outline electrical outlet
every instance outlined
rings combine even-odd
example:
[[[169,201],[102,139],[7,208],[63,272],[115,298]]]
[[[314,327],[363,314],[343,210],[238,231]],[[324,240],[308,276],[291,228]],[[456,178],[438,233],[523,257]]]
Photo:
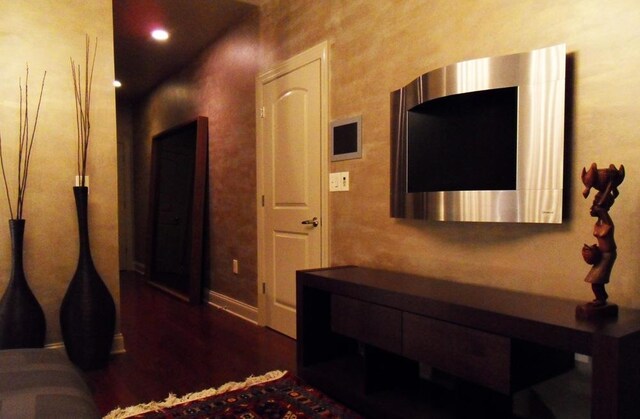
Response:
[[[232,264],[232,272],[237,275],[239,271],[238,261],[237,259],[233,259]]]

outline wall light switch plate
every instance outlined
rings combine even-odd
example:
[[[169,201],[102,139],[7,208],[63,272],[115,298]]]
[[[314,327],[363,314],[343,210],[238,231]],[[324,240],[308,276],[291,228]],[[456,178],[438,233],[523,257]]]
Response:
[[[349,191],[349,172],[340,172],[340,181],[339,190],[342,191]]]
[[[330,188],[330,192],[339,191],[340,186],[341,174],[340,172],[336,172],[334,173],[330,173]]]
[[[349,172],[335,172],[330,174],[330,192],[341,191],[349,191]]]

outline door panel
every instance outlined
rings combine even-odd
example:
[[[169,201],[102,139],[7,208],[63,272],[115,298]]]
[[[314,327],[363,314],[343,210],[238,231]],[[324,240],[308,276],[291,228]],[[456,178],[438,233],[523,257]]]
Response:
[[[188,241],[191,207],[191,197],[193,188],[195,140],[186,135],[160,140],[162,145],[158,147],[158,181],[156,189],[157,199],[154,259],[153,257],[154,281],[183,293],[188,292],[189,262],[190,249]]]
[[[307,205],[309,200],[306,175],[308,163],[306,148],[307,144],[299,139],[305,138],[307,129],[305,122],[309,117],[306,103],[310,92],[301,90],[287,91],[286,95],[275,102],[273,106],[274,141],[274,153],[272,162],[274,173],[274,204],[281,207]]]
[[[278,263],[274,263],[275,270],[274,275],[274,303],[284,308],[295,309],[296,305],[296,298],[295,287],[291,287],[291,283],[295,281],[295,274],[296,266],[298,261],[306,261],[306,257],[308,253],[308,239],[306,235],[295,234],[291,234],[284,232],[275,232],[274,237],[274,254],[279,255],[287,255],[288,257]]]

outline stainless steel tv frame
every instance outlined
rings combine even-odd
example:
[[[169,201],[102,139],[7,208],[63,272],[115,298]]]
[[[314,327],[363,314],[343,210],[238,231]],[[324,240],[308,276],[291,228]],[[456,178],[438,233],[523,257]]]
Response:
[[[566,46],[562,44],[525,53],[465,61],[428,72],[402,88],[391,93],[391,217],[406,218],[447,221],[548,223],[561,223],[562,219]],[[517,169],[516,190],[484,191],[455,191],[407,193],[407,112],[416,106],[430,100],[450,95],[514,86],[518,87]]]

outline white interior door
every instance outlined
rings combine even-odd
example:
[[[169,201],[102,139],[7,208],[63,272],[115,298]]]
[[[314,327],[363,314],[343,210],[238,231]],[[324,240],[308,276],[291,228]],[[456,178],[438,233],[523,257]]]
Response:
[[[261,169],[262,201],[259,209],[261,221],[259,228],[260,243],[259,275],[263,283],[260,291],[264,300],[264,323],[269,327],[295,338],[296,334],[296,293],[295,270],[324,267],[325,252],[323,246],[325,229],[323,205],[323,172],[327,166],[323,165],[326,125],[323,110],[322,85],[323,62],[321,58],[303,60],[290,68],[281,68],[262,83],[259,123],[259,137],[262,165]]]

